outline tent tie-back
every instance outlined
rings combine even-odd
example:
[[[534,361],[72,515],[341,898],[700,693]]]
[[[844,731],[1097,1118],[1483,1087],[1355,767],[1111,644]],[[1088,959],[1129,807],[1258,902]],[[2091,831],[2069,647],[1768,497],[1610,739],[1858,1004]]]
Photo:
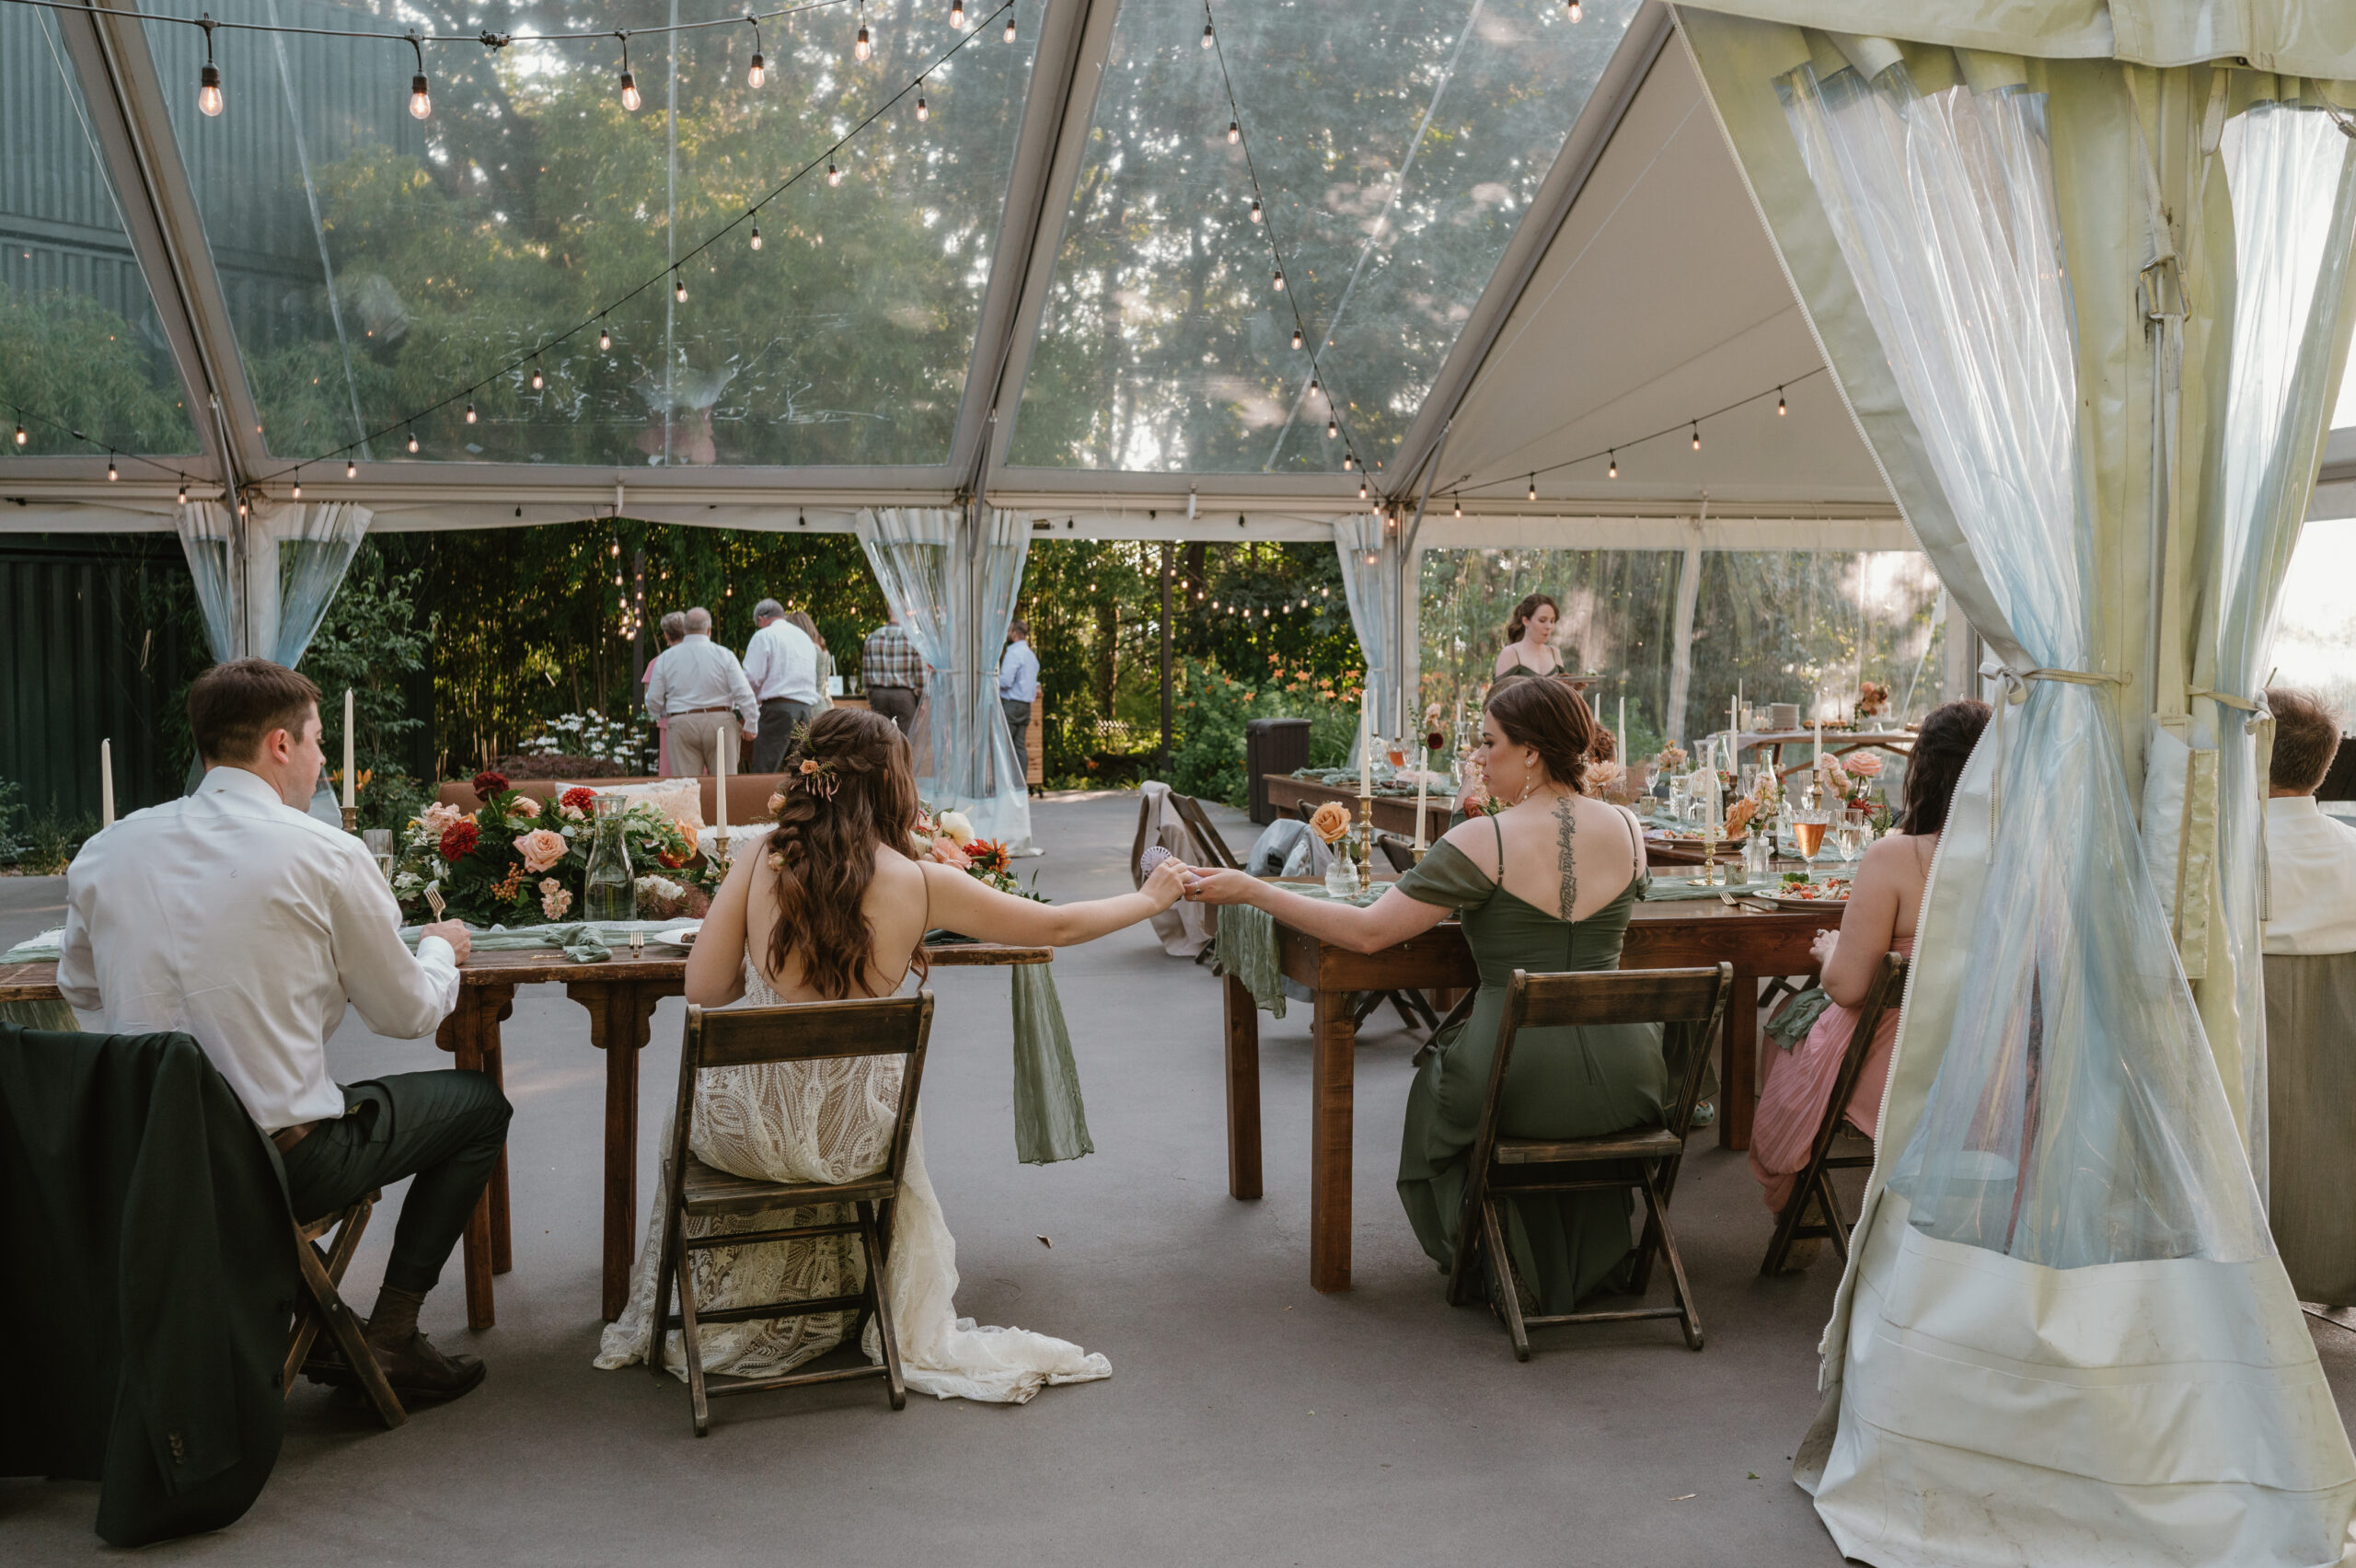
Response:
[[[2262,689],[2255,700],[2214,689],[2194,687],[2187,689],[2189,698],[2206,698],[2221,705],[2239,710],[2245,714],[2244,727],[2246,735],[2256,736],[2262,726],[2272,723],[2273,717]],[[2270,920],[2270,865],[2262,822],[2257,838],[2258,890],[2258,917],[2262,923]]]
[[[1982,678],[1999,683],[1994,717],[1996,742],[1996,766],[1991,787],[1988,859],[1992,863],[1998,844],[2004,779],[2006,763],[2004,717],[2008,707],[2026,701],[2029,681],[2048,681],[2091,686],[2105,684],[2128,684],[2130,677],[2123,674],[2086,672],[2062,668],[2018,667],[1993,660],[1982,663],[1979,669]]]

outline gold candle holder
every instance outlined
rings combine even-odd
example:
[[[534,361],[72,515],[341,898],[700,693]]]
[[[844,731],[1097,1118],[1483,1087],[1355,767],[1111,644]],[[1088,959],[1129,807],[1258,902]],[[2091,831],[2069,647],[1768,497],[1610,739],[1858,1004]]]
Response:
[[[340,808],[342,830],[349,835],[358,833],[357,823],[358,811],[355,805],[344,805]]]

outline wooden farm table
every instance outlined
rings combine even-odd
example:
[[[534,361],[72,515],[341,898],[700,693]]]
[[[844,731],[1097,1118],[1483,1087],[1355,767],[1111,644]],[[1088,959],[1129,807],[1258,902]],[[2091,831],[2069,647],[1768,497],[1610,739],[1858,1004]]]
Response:
[[[1351,998],[1367,990],[1461,988],[1478,986],[1478,972],[1459,924],[1449,920],[1402,944],[1370,954],[1357,954],[1324,942],[1276,921],[1282,973],[1314,992],[1312,1051],[1311,1283],[1321,1293],[1350,1289],[1355,1029]],[[1757,1017],[1757,981],[1764,976],[1803,974],[1815,966],[1808,948],[1834,911],[1756,914],[1709,901],[1636,905],[1623,945],[1623,967],[1644,969],[1731,963],[1737,1000],[1727,1014],[1721,1046],[1720,1143],[1728,1149],[1748,1149],[1756,1089]],[[1224,978],[1230,1194],[1240,1200],[1262,1196],[1258,1019],[1253,997],[1231,974]]]
[[[578,963],[553,951],[478,952],[461,968],[459,1002],[436,1031],[436,1044],[454,1055],[456,1066],[483,1071],[503,1086],[500,1023],[511,1016],[516,989],[527,984],[563,984],[568,997],[589,1011],[589,1043],[606,1053],[602,1309],[606,1320],[618,1319],[627,1301],[638,1221],[637,1167],[640,1050],[650,1041],[652,1013],[661,999],[683,994],[686,956],[666,952],[631,958],[625,948],[606,963]],[[492,1277],[512,1268],[508,1163],[504,1148],[464,1234],[463,1255],[468,1326],[485,1330],[495,1324]],[[1003,966],[1051,962],[1053,949],[950,942],[925,948],[933,967]],[[0,1002],[59,1000],[53,962],[0,966]]]
[[[1756,747],[1770,754],[1769,759],[1780,776],[1810,765],[1818,732],[1805,728],[1799,730],[1738,733],[1736,739],[1738,757],[1741,751]],[[1879,748],[1908,755],[1918,736],[1914,730],[1901,728],[1864,731],[1826,729],[1821,735],[1826,753],[1843,756],[1859,749]],[[1804,744],[1810,748],[1807,758],[1787,767],[1783,760],[1785,748]]]
[[[1264,775],[1268,801],[1285,815],[1294,815],[1299,802],[1307,801],[1313,807],[1331,801],[1343,802],[1356,822],[1358,803],[1357,789],[1334,786],[1279,774]],[[1372,820],[1377,830],[1409,837],[1414,836],[1415,808],[1413,797],[1378,794],[1372,798]],[[1433,843],[1448,831],[1453,802],[1450,791],[1440,788],[1426,798],[1425,843]]]

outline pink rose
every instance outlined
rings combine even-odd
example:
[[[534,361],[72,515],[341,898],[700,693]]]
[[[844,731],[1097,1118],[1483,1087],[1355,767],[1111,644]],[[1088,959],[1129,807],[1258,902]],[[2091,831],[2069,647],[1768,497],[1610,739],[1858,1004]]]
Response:
[[[510,814],[534,820],[540,814],[541,807],[536,799],[527,795],[519,795],[512,803]]]
[[[1884,765],[1878,757],[1867,752],[1861,751],[1852,754],[1843,760],[1844,770],[1854,777],[1868,778],[1877,777],[1882,773]]]
[[[419,821],[437,841],[449,827],[455,825],[465,814],[455,805],[438,801],[427,806]]]
[[[536,874],[548,870],[564,859],[570,848],[568,841],[560,834],[545,829],[537,829],[514,839],[514,848],[521,857],[527,871]]]
[[[930,842],[930,857],[934,861],[958,869],[970,868],[971,860],[954,842],[945,837],[935,837]]]
[[[570,909],[573,895],[554,878],[546,878],[537,884],[541,896],[541,904],[545,917],[552,921],[560,918]]]

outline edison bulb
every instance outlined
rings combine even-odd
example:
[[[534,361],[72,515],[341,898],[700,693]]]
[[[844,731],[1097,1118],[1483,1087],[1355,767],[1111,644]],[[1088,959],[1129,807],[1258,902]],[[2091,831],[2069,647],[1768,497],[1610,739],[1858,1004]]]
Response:
[[[408,107],[411,117],[420,121],[427,120],[433,111],[428,79],[423,74],[413,75],[412,89]]]
[[[919,122],[929,121],[929,109],[925,97],[920,93],[916,108],[916,117]]]
[[[1011,45],[1017,40],[1017,26],[1011,11],[1003,33],[1003,40]]]
[[[420,444],[412,430],[409,435],[407,442],[407,449],[409,453],[414,455],[420,451]]]
[[[225,105],[218,68],[209,63],[202,68],[198,100],[201,111],[208,117],[218,117],[223,113]]]
[[[749,248],[756,252],[762,248],[762,239],[758,229],[756,225],[752,228],[749,243]]]
[[[601,352],[609,351],[611,347],[610,332],[602,326],[598,340],[598,347]]]
[[[636,112],[641,107],[642,99],[636,86],[632,74],[626,69],[619,75],[621,104],[627,111]]]
[[[758,89],[764,86],[766,77],[765,61],[762,54],[756,51],[753,55],[747,74],[747,84],[750,88]]]
[[[465,420],[467,423],[473,424],[477,422],[478,418],[475,406],[470,400],[467,406],[465,413]]]
[[[965,25],[965,13],[962,0],[953,0],[950,17],[951,25],[954,29],[962,29]]]
[[[1241,139],[1240,122],[1231,120],[1227,134],[1227,139],[1230,144],[1238,144]]]
[[[869,59],[871,54],[869,29],[862,25],[859,29],[855,40],[853,53],[858,61],[863,62]]]

